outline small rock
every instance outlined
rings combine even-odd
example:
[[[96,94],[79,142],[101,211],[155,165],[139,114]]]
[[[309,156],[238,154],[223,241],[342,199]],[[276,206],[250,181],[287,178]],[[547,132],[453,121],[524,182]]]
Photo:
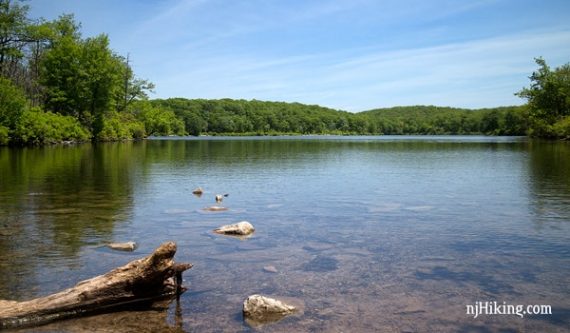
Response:
[[[130,241],[131,242],[119,243],[110,243],[106,245],[108,247],[114,250],[124,251],[128,251],[130,252],[135,250],[138,246],[136,242]]]
[[[244,316],[249,318],[258,320],[275,315],[287,315],[292,313],[296,311],[296,307],[286,304],[278,300],[263,296],[259,295],[252,295],[245,300],[243,304],[243,310]]]
[[[246,221],[242,221],[240,222],[235,224],[222,226],[214,230],[215,233],[221,234],[232,235],[236,235],[243,236],[252,234],[255,230],[255,229],[252,224]]]
[[[227,211],[228,209],[227,207],[217,206],[212,206],[204,208],[205,211],[217,212],[222,211]]]
[[[265,272],[274,273],[278,273],[278,271],[275,266],[270,265],[268,266],[264,266],[263,269]]]
[[[226,193],[227,194],[217,194],[215,197],[215,199],[216,203],[220,203],[222,202],[224,197],[228,197],[230,195]]]
[[[199,196],[201,196],[203,193],[203,189],[200,187],[197,188],[192,191],[192,194]]]

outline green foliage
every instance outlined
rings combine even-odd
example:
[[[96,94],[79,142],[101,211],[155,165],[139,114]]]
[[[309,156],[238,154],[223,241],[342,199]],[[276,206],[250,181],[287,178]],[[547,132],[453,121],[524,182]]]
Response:
[[[9,130],[8,128],[1,125],[0,126],[0,145],[7,145],[9,142]]]
[[[115,111],[109,113],[103,120],[103,125],[101,130],[95,138],[99,141],[110,141],[134,139],[140,139],[145,137],[144,124],[136,119],[131,113],[119,113]]]
[[[199,135],[203,133],[240,135],[245,134],[272,135],[281,133],[312,134],[357,134],[366,135],[389,134],[478,134],[501,135],[525,135],[527,116],[524,107],[507,107],[491,109],[473,110],[424,106],[399,107],[386,109],[379,109],[355,114],[312,105],[305,105],[297,103],[269,102],[222,99],[224,100],[189,100],[177,98],[165,100],[155,100],[150,102],[157,107],[173,111],[179,118],[183,119],[186,132],[192,135]]]
[[[134,113],[136,114],[138,119],[144,123],[145,130],[148,135],[162,136],[171,135],[185,135],[184,122],[180,119],[170,110],[162,110],[147,102],[142,101],[133,106]]]
[[[524,88],[515,95],[528,100],[529,114],[531,125],[531,134],[535,136],[544,137],[565,137],[566,119],[570,114],[570,62],[553,70],[546,63],[546,61],[541,58],[534,59],[539,67],[529,78],[532,81],[530,87]]]
[[[505,111],[503,120],[502,125],[503,130],[502,135],[522,135],[528,133],[528,109],[525,105],[521,107],[513,108],[507,108]]]
[[[566,140],[570,139],[570,116],[563,118],[555,123],[552,127],[555,136],[561,138],[566,139]]]
[[[349,126],[349,119],[355,115],[346,112],[330,109],[314,105],[305,105],[297,103],[267,102],[254,100],[250,101],[225,99],[219,100],[190,100],[178,98],[163,100],[154,100],[150,102],[157,108],[173,111],[176,116],[184,121],[185,131],[192,135],[199,135],[204,133],[217,134],[238,134],[251,133],[265,135],[280,133],[321,134],[334,133],[340,133],[336,125],[340,123]],[[347,127],[342,133],[349,134],[354,129]]]
[[[498,135],[526,135],[526,115],[524,107],[504,107],[474,110],[444,107],[428,106],[410,106],[408,107],[398,107],[368,111],[357,115],[368,120],[368,126],[374,128],[382,134],[419,134],[424,135],[475,134]]]
[[[36,107],[31,109],[24,111],[15,127],[13,140],[21,144],[45,144],[56,143],[64,141],[87,141],[90,137],[89,133],[81,126],[77,120],[69,116],[64,116],[48,112],[44,112]]]
[[[11,76],[17,69],[13,64],[18,60],[22,58],[23,54],[21,50],[23,44],[27,38],[26,33],[26,29],[29,24],[27,16],[30,7],[20,4],[20,1],[0,0],[0,75]]]
[[[0,125],[9,128],[13,128],[22,114],[26,103],[26,99],[22,91],[11,83],[10,80],[0,76]]]
[[[41,82],[45,90],[45,105],[47,109],[78,118],[84,124],[89,123],[89,117],[83,113],[86,108],[83,93],[84,88],[81,79],[81,65],[79,61],[82,53],[82,49],[79,41],[72,36],[66,35],[61,38],[53,42],[51,48],[46,54],[41,64]]]
[[[136,78],[127,63],[121,68],[120,78],[123,78],[125,84],[124,89],[120,89],[116,90],[115,100],[115,109],[118,111],[124,111],[134,102],[140,100],[147,100],[148,96],[147,92],[152,92],[155,87],[153,83],[143,79]]]
[[[121,79],[118,74],[122,65],[113,54],[109,47],[109,41],[107,35],[100,35],[94,38],[89,38],[82,42],[83,49],[83,53],[80,60],[82,64],[81,81],[85,89],[82,93],[84,102],[87,106],[86,110],[93,118],[93,122],[91,126],[93,130],[93,134],[96,135],[102,130],[105,113],[109,110],[114,94],[114,90],[122,88]]]
[[[52,24],[54,32],[52,41],[41,62],[41,82],[45,91],[46,109],[75,117],[86,127],[92,131],[95,139],[103,140],[126,139],[125,135],[133,134],[137,138],[144,137],[145,133],[141,131],[141,125],[134,122],[128,122],[134,127],[128,129],[118,122],[118,118],[114,111],[125,112],[128,105],[135,100],[147,98],[146,92],[152,89],[154,85],[147,81],[136,78],[124,58],[117,55],[109,48],[109,38],[105,35],[100,35],[92,38],[82,39],[78,30],[80,26],[74,22],[73,16],[63,16]]]
[[[132,139],[139,140],[144,138],[148,135],[146,133],[144,124],[133,117],[127,124],[129,126],[129,130]]]
[[[67,32],[64,36],[54,41],[53,46],[46,54],[42,64],[42,82],[46,90],[46,105],[48,109],[78,118],[84,126],[91,128],[95,136],[102,130],[105,114],[110,108],[113,103],[113,98],[117,96],[117,91],[122,89],[122,80],[120,74],[124,64],[112,52],[109,48],[109,41],[107,36],[103,35],[83,40],[78,39],[73,33]]]
[[[80,30],[81,26],[80,24],[76,22],[73,14],[64,14],[59,16],[59,18],[49,23],[52,31],[51,36],[52,36],[51,41],[53,43],[63,38],[70,38],[73,40],[79,41],[81,38],[81,34]]]
[[[546,120],[537,118],[533,119],[532,128],[529,134],[536,137],[549,138],[557,138],[566,140],[570,139],[570,116],[568,117],[564,117],[559,120],[553,124],[549,124]]]

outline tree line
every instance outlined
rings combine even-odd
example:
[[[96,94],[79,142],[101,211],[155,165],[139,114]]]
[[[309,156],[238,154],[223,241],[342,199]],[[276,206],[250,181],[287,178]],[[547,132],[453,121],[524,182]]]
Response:
[[[472,110],[445,107],[423,106],[398,107],[354,113],[330,109],[315,105],[307,105],[296,103],[236,100],[229,99],[213,100],[172,98],[163,100],[159,99],[150,102],[157,108],[170,111],[184,121],[185,131],[191,135],[214,134],[248,135],[297,134],[381,135],[416,134],[475,134],[498,135],[525,135],[527,130],[527,107],[503,107],[490,109]]]
[[[104,34],[86,38],[81,36],[81,28],[72,15],[63,15],[54,21],[33,20],[28,17],[29,7],[18,0],[0,0],[0,144],[42,144],[66,141],[104,141],[143,138],[150,135],[204,135],[339,134],[343,135],[446,134],[527,135],[554,138],[570,138],[570,64],[552,70],[541,57],[535,60],[540,68],[530,76],[531,85],[516,94],[528,100],[528,105],[474,110],[431,106],[414,106],[379,109],[357,113],[298,103],[236,100],[229,99],[213,100],[173,98],[149,100],[147,95],[155,88],[151,82],[137,77],[132,70],[127,57],[118,54],[111,49],[108,36]]]

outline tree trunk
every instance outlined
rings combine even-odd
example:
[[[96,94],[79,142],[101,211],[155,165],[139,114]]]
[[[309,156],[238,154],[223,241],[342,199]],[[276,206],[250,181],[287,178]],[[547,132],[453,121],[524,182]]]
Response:
[[[135,302],[147,301],[176,295],[184,291],[181,286],[182,278],[182,272],[192,267],[192,264],[176,264],[173,257],[176,251],[176,244],[172,242],[167,242],[158,247],[151,255],[145,258],[133,261],[124,266],[115,269],[105,274],[80,282],[73,287],[51,295],[23,302],[0,300],[0,329],[4,328],[37,325],[60,319],[83,315],[87,313]]]

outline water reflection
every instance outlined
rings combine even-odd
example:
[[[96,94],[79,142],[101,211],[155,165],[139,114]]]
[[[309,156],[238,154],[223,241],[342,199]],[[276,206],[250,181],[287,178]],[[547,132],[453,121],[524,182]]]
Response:
[[[132,206],[132,173],[137,163],[137,145],[130,143],[121,144],[85,145],[73,147],[48,147],[44,148],[0,149],[0,169],[2,176],[0,180],[1,223],[0,242],[0,287],[2,297],[19,298],[35,295],[34,286],[43,286],[43,279],[50,280],[70,269],[78,269],[84,264],[77,259],[83,247],[109,241],[117,223],[128,221]]]
[[[98,315],[66,320],[52,323],[31,329],[29,331],[38,332],[133,332],[154,332],[177,333],[185,332],[182,325],[182,310],[180,302],[175,301],[165,301],[149,304],[129,305],[128,309],[116,309],[112,312],[98,314]],[[174,310],[169,310],[170,306]]]
[[[529,146],[530,154],[530,163],[532,175],[529,179],[532,189],[532,206],[537,229],[548,228],[560,229],[562,224],[566,224],[570,223],[570,176],[570,143],[566,142],[555,142],[535,141]]]

